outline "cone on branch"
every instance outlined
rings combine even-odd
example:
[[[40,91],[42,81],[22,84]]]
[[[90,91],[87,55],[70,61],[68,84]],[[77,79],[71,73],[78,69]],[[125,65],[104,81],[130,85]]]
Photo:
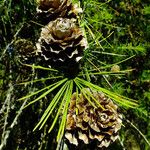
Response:
[[[83,35],[82,31],[81,30],[76,24],[76,20],[74,19],[61,18],[57,18],[55,21],[51,21],[48,25],[42,28],[41,35],[38,41],[37,46],[37,53],[41,56],[43,60],[45,60],[47,65],[55,64],[58,65],[65,63],[67,64],[79,62],[79,61],[82,57],[83,53],[83,49],[87,48],[87,42]]]
[[[69,109],[68,112],[66,126],[65,138],[69,144],[74,145],[78,147],[83,146],[83,142],[85,145],[89,144],[93,144],[91,143],[96,142],[98,148],[103,148],[107,147],[112,143],[118,138],[118,132],[121,128],[122,122],[122,116],[119,114],[117,105],[113,103],[113,101],[105,96],[103,93],[92,91],[88,89],[92,95],[99,103],[103,108],[103,109],[100,107],[94,108],[85,97],[81,92],[78,96],[75,92],[72,96]],[[91,100],[92,102],[92,98],[89,97]]]
[[[36,49],[33,43],[30,41],[26,39],[19,39],[15,41],[13,45],[15,52],[15,56],[18,57],[20,62],[24,63],[28,63],[32,64],[34,60],[35,56]]]
[[[17,75],[16,79],[17,78],[19,77],[19,80],[17,81],[21,81],[19,82],[30,79],[33,75],[32,72],[32,68],[30,67],[28,67],[24,64],[29,64],[31,65],[35,63],[37,59],[36,52],[36,48],[32,42],[32,41],[25,39],[18,38],[17,41],[16,39],[12,45],[12,49],[13,51],[11,53],[12,56],[11,57],[13,58],[13,62],[11,66],[13,71],[14,69],[15,71],[14,75]]]
[[[61,18],[59,17],[66,18],[76,18],[79,13],[82,13],[82,9],[80,8],[76,5],[72,4],[70,0],[37,0],[37,5],[38,3],[37,9],[37,13],[40,18],[41,16],[41,18],[43,21],[48,23],[48,22],[56,19],[57,18]]]

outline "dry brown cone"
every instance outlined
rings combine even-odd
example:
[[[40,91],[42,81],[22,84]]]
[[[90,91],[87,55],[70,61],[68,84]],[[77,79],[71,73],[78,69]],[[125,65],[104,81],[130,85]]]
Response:
[[[37,0],[37,5],[38,3],[37,10],[38,15],[45,19],[45,21],[48,20],[48,22],[52,20],[54,20],[59,17],[66,18],[76,18],[78,14],[82,12],[82,9],[78,7],[76,6],[78,5],[73,5],[70,0]]]
[[[83,49],[87,48],[87,42],[85,38],[84,39],[83,34],[81,30],[76,24],[76,23],[75,19],[59,18],[54,21],[52,21],[46,26],[42,28],[41,35],[38,41],[37,46],[37,53],[42,56],[43,60],[45,60],[47,65],[51,65],[51,63],[58,63],[67,62],[65,63],[78,62],[82,57],[83,53]]]
[[[66,130],[65,137],[70,144],[76,145],[76,147],[82,147],[84,142],[85,145],[90,144],[92,144],[92,142],[96,142],[97,144],[97,148],[103,148],[107,147],[118,138],[118,131],[120,130],[122,123],[122,117],[118,112],[118,108],[116,104],[114,104],[112,100],[108,98],[102,93],[95,92],[91,91],[88,88],[88,92],[89,90],[93,96],[100,104],[103,108],[103,109],[100,107],[94,108],[85,97],[83,94],[79,94],[77,99],[77,95],[75,92],[72,96],[68,113],[67,117]]]

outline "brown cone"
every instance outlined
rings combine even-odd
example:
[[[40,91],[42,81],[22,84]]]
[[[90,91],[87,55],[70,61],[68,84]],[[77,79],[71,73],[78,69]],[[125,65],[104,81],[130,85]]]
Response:
[[[73,144],[79,147],[81,143],[88,144],[92,143],[92,142],[96,141],[97,145],[97,147],[101,148],[103,147],[107,147],[118,138],[118,132],[121,128],[122,120],[121,121],[122,116],[118,113],[118,108],[116,104],[114,104],[112,100],[108,98],[102,93],[95,92],[91,91],[88,89],[94,97],[94,98],[98,100],[99,104],[103,107],[103,109],[100,107],[94,108],[89,102],[83,95],[82,93],[78,95],[78,101],[76,93],[73,94],[71,100],[69,109],[67,117],[66,130],[65,137],[70,144]]]
[[[77,62],[82,58],[83,50],[83,49],[87,47],[87,44],[85,38],[84,38],[80,28],[75,24],[75,20],[73,19],[59,18],[54,21],[52,21],[46,26],[42,28],[41,35],[39,39],[37,44],[37,48],[38,54],[42,56],[49,66],[51,62],[63,62],[72,60],[76,62]]]
[[[48,21],[55,20],[57,18],[61,17],[64,18],[76,18],[78,13],[81,13],[82,12],[81,9],[80,9],[71,3],[70,0],[37,0],[38,5],[37,7],[37,11],[38,15],[42,18],[44,17],[46,22],[46,19],[50,20]]]

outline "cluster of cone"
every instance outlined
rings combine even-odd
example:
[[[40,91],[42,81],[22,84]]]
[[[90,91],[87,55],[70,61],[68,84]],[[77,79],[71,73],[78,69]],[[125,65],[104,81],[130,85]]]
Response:
[[[42,18],[47,22],[41,30],[40,36],[36,45],[38,55],[45,61],[47,65],[56,64],[63,64],[78,63],[83,55],[83,50],[87,48],[87,42],[85,38],[81,29],[78,24],[78,16],[82,11],[82,9],[71,3],[70,0],[38,0],[37,13]],[[72,97],[68,111],[66,125],[65,133],[65,137],[66,141],[78,147],[83,143],[86,145],[96,141],[97,147],[101,148],[103,147],[107,147],[118,138],[118,131],[121,127],[122,121],[121,116],[118,112],[118,107],[113,103],[111,99],[109,99],[102,93],[95,92],[88,89],[88,90],[99,103],[101,107],[99,106],[95,108],[89,101],[90,97],[88,98],[83,95],[82,92],[78,95],[76,93],[72,95]]]
[[[78,22],[78,14],[82,12],[82,9],[71,3],[70,0],[38,0],[37,12],[40,17],[45,19],[45,22],[48,22],[41,30],[40,38],[39,39],[37,45],[36,43],[37,48],[37,52],[40,57],[44,60],[45,60],[47,65],[51,65],[56,64],[55,66],[57,65],[78,63],[79,61],[82,57],[83,53],[83,49],[87,49],[87,42],[83,35],[83,33],[77,22]]]
[[[113,101],[105,96],[103,93],[93,91],[89,89],[84,89],[87,91],[91,93],[94,98],[98,101],[101,106],[94,108],[90,102],[89,101],[90,98],[92,102],[92,98],[90,96],[86,97],[84,95],[82,92],[80,94],[74,93],[72,96],[68,113],[67,118],[66,130],[65,137],[69,143],[75,145],[82,148],[83,144],[89,144],[96,143],[98,148],[102,148],[107,147],[118,138],[118,131],[120,130],[122,122],[122,118],[121,114],[119,114],[117,105],[113,103]]]

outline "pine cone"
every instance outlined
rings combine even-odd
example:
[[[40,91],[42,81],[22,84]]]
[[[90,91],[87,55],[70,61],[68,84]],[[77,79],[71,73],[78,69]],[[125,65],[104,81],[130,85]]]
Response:
[[[32,68],[30,67],[25,66],[27,65],[21,65],[24,64],[31,64],[31,65],[36,62],[37,58],[36,53],[36,49],[33,43],[32,42],[32,41],[25,39],[20,39],[20,38],[15,41],[14,42],[12,46],[13,51],[12,51],[11,55],[12,53],[13,61],[13,65],[11,65],[12,69],[13,70],[15,71],[14,75],[16,75],[18,83],[19,82],[27,80],[30,80],[33,76],[32,72]]]
[[[103,147],[107,147],[118,138],[118,130],[120,130],[122,122],[121,118],[123,117],[118,113],[118,109],[117,105],[114,104],[111,99],[107,98],[103,93],[95,92],[96,91],[93,92],[88,89],[88,91],[90,91],[94,98],[98,100],[101,105],[104,109],[100,107],[94,108],[89,102],[83,95],[82,93],[78,95],[78,100],[75,92],[72,96],[72,97],[67,117],[66,130],[65,137],[69,143],[80,147],[84,142],[85,146],[87,144],[92,144],[90,143],[95,142],[97,143],[97,147],[101,148]]]
[[[37,0],[38,6],[37,5],[37,10],[38,16],[40,16],[43,21],[48,23],[50,21],[54,20],[59,17],[66,18],[76,18],[78,13],[81,13],[82,11],[82,9],[77,7],[77,6],[72,4],[70,1],[71,0]]]
[[[36,50],[35,47],[31,41],[24,39],[19,39],[15,41],[13,45],[13,46],[15,50],[15,56],[19,58],[19,62],[20,61],[23,63],[31,63],[29,64],[33,63],[33,58],[34,60]]]
[[[77,62],[82,58],[83,50],[83,49],[87,47],[87,44],[82,32],[81,31],[81,30],[76,24],[74,19],[59,18],[54,21],[52,21],[46,26],[42,28],[41,35],[39,39],[37,44],[37,48],[38,54],[42,56],[46,62],[46,64],[51,65],[52,62],[57,63],[61,62],[59,63],[65,62],[69,63],[75,61],[73,62]]]

